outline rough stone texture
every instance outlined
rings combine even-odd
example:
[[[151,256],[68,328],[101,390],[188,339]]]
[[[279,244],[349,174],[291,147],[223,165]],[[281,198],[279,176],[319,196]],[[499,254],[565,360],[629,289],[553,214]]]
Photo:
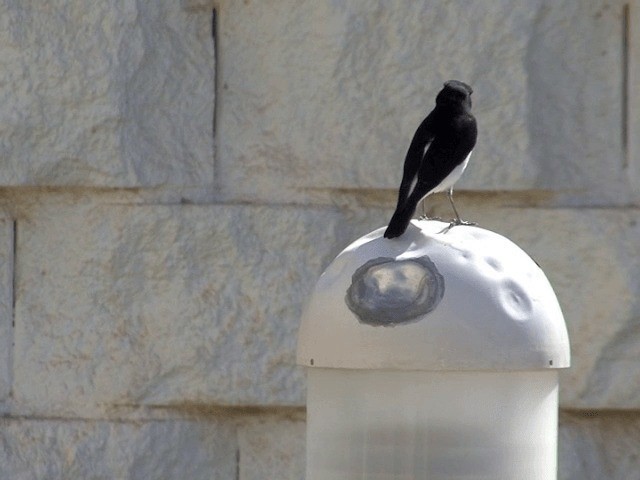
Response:
[[[202,10],[206,9],[210,11],[215,8],[215,0],[180,0],[182,8],[189,10]]]
[[[338,230],[341,217],[332,211],[239,206],[104,206],[86,207],[45,206],[19,224],[18,247],[21,257],[17,267],[16,339],[14,398],[22,413],[94,415],[115,406],[170,405],[197,403],[244,405],[298,405],[304,402],[302,373],[293,365],[300,310],[322,269],[347,241]]]
[[[61,480],[76,479],[109,480],[116,479],[139,480],[161,479],[166,480],[208,480],[213,479],[236,480],[236,441],[233,427],[217,421],[175,421],[136,423],[121,423],[48,420],[0,419],[0,478],[20,480]]]
[[[383,224],[387,213],[376,209],[353,216],[332,211],[290,207],[281,208],[238,206],[105,206],[43,207],[19,225],[16,318],[15,395],[20,411],[95,416],[117,405],[179,405],[183,403],[209,403],[235,405],[303,405],[304,385],[302,373],[293,365],[300,311],[322,269],[352,240]],[[540,263],[554,286],[567,320],[572,347],[572,368],[562,373],[561,405],[574,408],[640,408],[640,280],[636,274],[640,267],[640,214],[637,210],[485,208],[460,202],[466,216],[512,239]]]
[[[538,9],[525,56],[528,72],[527,118],[531,143],[531,159],[537,167],[536,187],[558,189],[580,189],[597,195],[601,204],[624,196],[622,191],[628,182],[624,168],[624,151],[622,139],[624,96],[622,92],[623,63],[623,2],[587,1],[574,0],[566,2],[544,2]],[[507,161],[507,157],[502,157],[501,162]]]
[[[582,413],[565,413],[560,415],[559,446],[559,480],[640,480],[640,415],[627,412],[618,414],[593,411]]]
[[[213,181],[213,110],[214,90],[213,41],[211,33],[211,12],[183,10],[175,0],[164,0],[152,3],[121,0],[114,2],[88,2],[81,0],[58,2],[16,2],[4,0],[0,4],[0,56],[3,65],[0,86],[0,157],[0,185],[67,185],[125,187],[163,185],[207,185]]]
[[[327,188],[397,188],[404,155],[417,125],[433,106],[434,97],[444,80],[460,77],[474,85],[474,108],[479,124],[479,142],[460,187],[470,189],[568,189],[610,198],[626,198],[621,139],[622,5],[599,0],[559,2],[529,0],[493,2],[489,7],[481,2],[416,2],[356,1],[337,4],[329,2],[242,2],[221,0],[220,12],[221,95],[219,99],[219,167],[235,194],[258,195],[264,191]]]
[[[13,317],[13,265],[14,261],[13,242],[14,237],[13,226],[13,221],[9,218],[0,218],[0,402],[6,400],[9,395],[11,390],[13,329],[12,325]]]
[[[304,419],[284,419],[273,416],[267,416],[262,418],[252,419],[242,424],[238,430],[239,458],[239,480],[262,480],[267,479],[290,480],[305,480],[305,426]]]

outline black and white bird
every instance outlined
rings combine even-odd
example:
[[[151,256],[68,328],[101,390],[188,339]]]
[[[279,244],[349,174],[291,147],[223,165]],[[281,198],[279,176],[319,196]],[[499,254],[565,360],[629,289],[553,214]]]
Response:
[[[414,135],[405,159],[403,176],[399,190],[397,207],[384,234],[385,238],[394,238],[403,234],[408,226],[420,200],[433,193],[447,191],[456,218],[450,226],[466,224],[460,217],[453,202],[453,186],[465,170],[477,138],[477,127],[475,117],[470,113],[472,88],[461,81],[451,80],[446,82],[436,98],[436,106],[422,122]]]

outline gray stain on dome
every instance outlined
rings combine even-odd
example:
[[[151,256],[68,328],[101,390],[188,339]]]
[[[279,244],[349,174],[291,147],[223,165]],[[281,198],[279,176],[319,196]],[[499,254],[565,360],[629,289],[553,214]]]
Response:
[[[434,310],[442,299],[445,289],[444,277],[440,273],[431,259],[427,255],[419,257],[400,260],[388,257],[381,257],[370,260],[358,268],[352,277],[352,282],[347,291],[345,300],[350,310],[354,312],[362,323],[375,326],[393,326],[417,321],[424,315]]]

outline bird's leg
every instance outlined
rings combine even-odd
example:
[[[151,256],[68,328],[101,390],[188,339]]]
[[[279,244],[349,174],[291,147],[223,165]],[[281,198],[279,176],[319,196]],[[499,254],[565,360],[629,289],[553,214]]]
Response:
[[[421,201],[422,215],[417,219],[422,220],[434,220],[441,221],[443,220],[439,217],[435,216],[436,217],[429,217],[426,213],[426,206],[425,208],[426,202],[426,197],[427,199],[426,195]]]
[[[456,217],[455,223],[460,225],[462,221],[457,210],[453,201],[453,189],[454,188],[450,187],[447,194],[448,198]]]
[[[421,201],[421,206],[422,214],[419,218],[419,220],[428,220],[429,217],[426,215],[425,202],[426,197],[424,197]]]
[[[447,232],[451,228],[458,225],[476,225],[478,223],[465,221],[461,219],[453,201],[453,187],[450,187],[448,191],[448,198],[456,217],[450,224],[447,228]]]

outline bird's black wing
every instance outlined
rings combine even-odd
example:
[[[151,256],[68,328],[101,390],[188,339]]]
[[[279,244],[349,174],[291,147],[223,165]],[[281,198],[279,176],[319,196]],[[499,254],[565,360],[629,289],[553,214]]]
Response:
[[[452,170],[451,168],[447,168],[444,163],[437,161],[440,155],[446,154],[436,140],[430,146],[420,167],[420,172],[416,183],[410,195],[406,199],[403,204],[398,206],[395,211],[384,234],[384,238],[394,238],[403,234],[406,230],[415,212],[417,206],[420,200],[427,195],[443,181]]]
[[[413,190],[422,190],[424,196],[436,187],[459,165],[468,157],[475,145],[477,133],[475,122],[472,116],[470,119],[459,123],[455,128],[451,128],[436,138],[429,147],[418,171],[418,182]]]
[[[435,120],[435,111],[432,111],[423,121],[418,128],[415,133],[407,153],[404,164],[403,177],[400,185],[396,210],[402,207],[405,203],[409,193],[412,184],[421,165],[425,149],[435,136],[434,126]]]

